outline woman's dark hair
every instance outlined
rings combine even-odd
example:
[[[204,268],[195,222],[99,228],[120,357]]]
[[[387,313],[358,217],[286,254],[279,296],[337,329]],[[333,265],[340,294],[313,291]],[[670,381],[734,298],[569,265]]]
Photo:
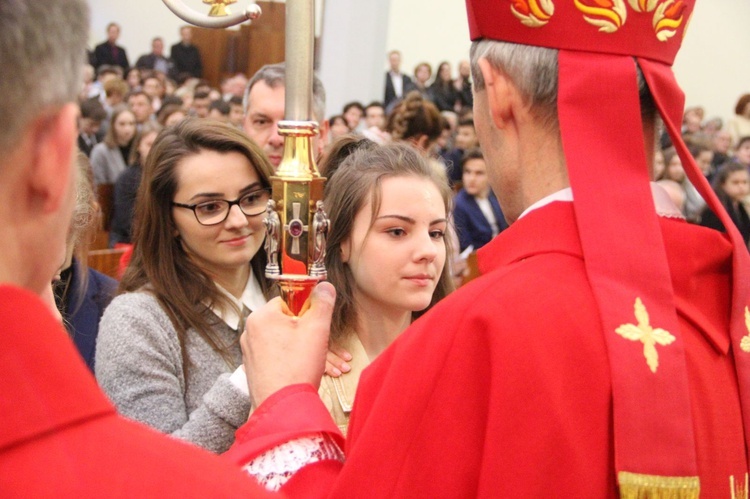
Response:
[[[355,217],[369,200],[373,220],[380,209],[382,180],[391,177],[413,177],[431,180],[442,196],[447,215],[451,213],[452,192],[443,173],[433,166],[412,147],[402,144],[378,145],[366,139],[357,141],[350,137],[342,137],[342,144],[335,147],[337,157],[329,156],[330,165],[338,165],[338,167],[327,166],[325,170],[328,180],[325,190],[325,208],[329,216],[330,224],[325,261],[329,280],[338,290],[331,325],[331,340],[335,341],[352,332],[358,321],[354,299],[354,278],[348,266],[341,259],[341,245],[347,241],[352,233]],[[416,319],[452,291],[454,286],[449,267],[448,258],[451,253],[450,239],[445,237],[446,261],[430,304],[425,310],[413,312],[412,318]]]
[[[145,162],[143,179],[138,191],[134,224],[134,249],[132,259],[119,286],[119,292],[132,292],[143,288],[154,295],[168,315],[177,332],[187,369],[188,361],[184,343],[187,330],[193,327],[201,337],[231,365],[232,361],[228,351],[231,345],[224,345],[212,330],[218,319],[208,310],[216,306],[227,309],[236,308],[216,286],[210,276],[188,256],[175,232],[176,228],[172,215],[172,204],[178,185],[176,170],[181,161],[202,151],[237,152],[245,156],[257,172],[263,187],[270,187],[270,178],[273,174],[273,169],[259,147],[242,132],[229,125],[208,119],[188,119],[160,132]],[[270,283],[265,277],[266,254],[262,246],[249,263],[265,294],[269,295]]]
[[[434,84],[442,87],[449,88],[452,84],[452,80],[449,78],[448,80],[444,80],[441,76],[442,69],[447,66],[450,66],[450,63],[446,61],[442,61],[438,66],[436,71],[435,76]]]
[[[344,160],[355,151],[362,149],[373,149],[378,145],[373,141],[354,134],[347,134],[341,136],[331,144],[319,166],[319,170],[322,176],[329,178],[334,174]]]
[[[735,109],[735,114],[740,116],[744,115],[745,109],[750,102],[750,94],[743,94],[738,100]]]

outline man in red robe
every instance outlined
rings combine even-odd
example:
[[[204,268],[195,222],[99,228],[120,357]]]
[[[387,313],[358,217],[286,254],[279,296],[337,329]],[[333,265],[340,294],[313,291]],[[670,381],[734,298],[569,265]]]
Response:
[[[250,497],[269,495],[236,467],[207,452],[162,435],[142,425],[121,418],[98,387],[65,330],[39,296],[50,292],[51,279],[64,260],[66,238],[76,200],[76,96],[80,86],[88,27],[88,8],[83,0],[56,0],[52,2],[0,0],[0,65],[4,74],[0,80],[0,119],[3,128],[0,137],[0,309],[0,367],[0,497],[58,497],[62,498],[107,497]]]
[[[286,317],[278,301],[252,314],[243,343],[251,395],[258,406],[229,455],[271,488],[310,495],[394,497],[746,497],[750,424],[750,304],[747,250],[736,230],[726,236],[687,224],[662,190],[649,185],[657,115],[661,116],[696,187],[718,213],[721,209],[679,136],[683,99],[670,70],[693,8],[693,1],[467,0],[475,86],[474,118],[494,191],[511,226],[478,253],[483,276],[450,296],[416,322],[362,375],[351,420],[345,462],[334,452],[341,439],[314,393],[322,368],[332,290],[320,285],[309,312],[299,320]]]

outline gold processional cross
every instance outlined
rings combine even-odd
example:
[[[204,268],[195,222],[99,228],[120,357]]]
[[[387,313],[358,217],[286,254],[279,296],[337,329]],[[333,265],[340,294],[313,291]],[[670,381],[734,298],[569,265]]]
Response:
[[[211,5],[211,9],[208,15],[212,17],[222,17],[226,16],[230,13],[227,7],[229,5],[236,2],[238,0],[203,0],[203,3]]]
[[[675,337],[666,330],[659,328],[653,328],[650,324],[649,316],[640,298],[636,298],[635,305],[635,316],[637,321],[637,325],[631,324],[626,324],[622,325],[616,329],[616,333],[629,340],[642,342],[644,346],[644,355],[651,372],[656,373],[659,364],[658,359],[658,353],[654,345],[667,346],[675,341]],[[750,337],[748,341],[750,344]]]

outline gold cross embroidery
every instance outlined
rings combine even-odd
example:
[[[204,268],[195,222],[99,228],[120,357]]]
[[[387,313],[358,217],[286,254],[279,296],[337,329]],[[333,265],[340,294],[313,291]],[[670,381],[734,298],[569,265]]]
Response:
[[[740,347],[742,351],[750,353],[750,311],[747,306],[745,309],[745,324],[748,331],[748,335],[744,336],[741,340]]]
[[[208,15],[211,17],[221,17],[226,16],[230,13],[227,7],[229,4],[236,3],[237,0],[203,0],[203,3],[211,5],[211,9]]]
[[[640,298],[636,298],[634,309],[637,325],[629,324],[622,325],[616,329],[616,333],[629,340],[634,341],[641,341],[644,346],[644,354],[648,366],[653,373],[656,373],[659,364],[657,351],[655,347],[657,343],[665,347],[675,341],[675,337],[665,330],[658,328],[655,329],[651,327],[648,313]]]

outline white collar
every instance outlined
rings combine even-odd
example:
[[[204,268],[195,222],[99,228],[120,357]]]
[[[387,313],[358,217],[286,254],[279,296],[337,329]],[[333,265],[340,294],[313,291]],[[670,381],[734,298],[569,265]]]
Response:
[[[684,216],[671,199],[668,194],[662,187],[652,181],[650,184],[655,207],[657,215],[664,217],[673,218],[684,219]],[[573,202],[573,193],[571,188],[567,187],[551,194],[537,201],[524,210],[518,218],[519,220],[529,213],[546,205],[556,201],[565,202]]]
[[[258,282],[254,277],[251,267],[245,288],[240,299],[238,299],[217,283],[215,284],[219,291],[225,295],[237,308],[240,312],[244,305],[251,311],[261,308],[267,301]],[[210,310],[232,329],[238,329],[241,317],[231,306],[227,311],[218,306],[214,306]]]

